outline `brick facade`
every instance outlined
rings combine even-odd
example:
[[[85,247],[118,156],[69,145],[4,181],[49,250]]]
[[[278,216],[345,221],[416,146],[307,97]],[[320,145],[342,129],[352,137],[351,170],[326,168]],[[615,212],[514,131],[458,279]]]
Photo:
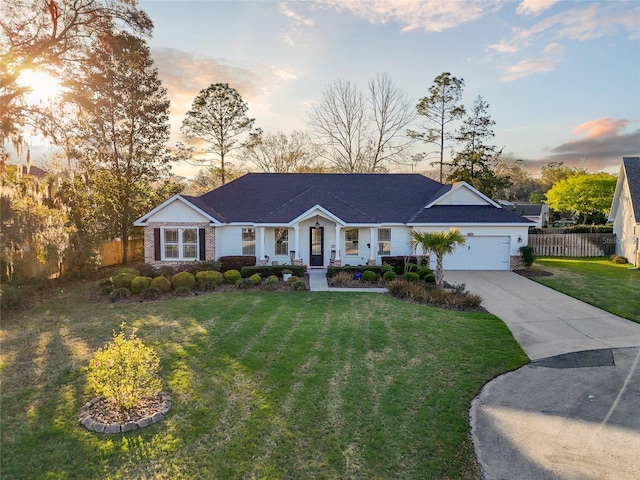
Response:
[[[154,229],[164,227],[191,227],[204,228],[206,232],[205,235],[205,261],[216,260],[215,237],[215,227],[211,227],[208,222],[172,222],[171,224],[161,223],[150,223],[144,227],[144,245],[145,263],[155,266],[171,264],[180,264],[185,262],[181,260],[175,261],[161,261],[155,260],[155,254]]]

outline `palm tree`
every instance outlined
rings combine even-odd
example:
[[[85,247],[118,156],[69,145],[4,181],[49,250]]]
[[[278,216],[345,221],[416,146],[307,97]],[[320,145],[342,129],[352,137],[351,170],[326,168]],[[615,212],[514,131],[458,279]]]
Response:
[[[436,287],[441,290],[444,286],[444,276],[443,261],[444,255],[451,254],[457,245],[463,245],[466,239],[461,235],[459,231],[454,229],[448,232],[422,232],[414,230],[411,231],[411,248],[415,254],[419,245],[424,253],[432,253],[436,255],[437,264],[435,273],[436,281]]]

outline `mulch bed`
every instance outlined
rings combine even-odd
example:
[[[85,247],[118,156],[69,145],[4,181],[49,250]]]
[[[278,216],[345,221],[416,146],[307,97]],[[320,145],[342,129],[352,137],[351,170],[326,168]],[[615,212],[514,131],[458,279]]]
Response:
[[[523,268],[521,269],[513,270],[513,272],[520,275],[528,278],[537,277],[553,276],[553,273],[543,270],[532,268]]]

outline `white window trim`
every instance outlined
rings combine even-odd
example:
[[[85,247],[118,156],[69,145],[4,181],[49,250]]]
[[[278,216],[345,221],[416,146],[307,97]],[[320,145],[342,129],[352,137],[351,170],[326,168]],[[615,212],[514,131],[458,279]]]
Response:
[[[390,228],[382,228],[378,229],[378,237],[376,253],[377,256],[389,256],[391,255],[392,247],[392,229]],[[389,232],[389,240],[380,240],[380,231],[382,230],[388,230]],[[389,245],[389,252],[387,253],[383,253],[381,247],[381,245],[386,243],[390,244]]]
[[[199,227],[189,227],[181,226],[183,227],[166,226],[161,228],[160,244],[161,252],[161,261],[197,261],[200,257],[200,236]],[[165,249],[165,230],[178,230],[178,257],[167,257]],[[183,254],[184,249],[182,248],[186,245],[194,245],[194,243],[183,243],[183,230],[196,230],[196,239],[195,243],[196,249],[196,257],[184,257]],[[175,243],[169,242],[170,245]]]
[[[257,233],[255,227],[243,227],[241,230],[241,256],[256,256],[257,246]],[[246,229],[253,230],[253,240],[244,240],[244,230]],[[245,241],[247,247],[253,244],[253,253],[245,253]]]
[[[345,229],[344,254],[344,256],[358,256],[359,254],[359,229],[350,227]],[[352,241],[347,241],[347,232],[350,230],[355,230],[356,234],[356,240],[354,240],[358,242],[358,245],[353,245]],[[352,245],[356,248],[356,253],[348,253],[348,250],[347,245]]]

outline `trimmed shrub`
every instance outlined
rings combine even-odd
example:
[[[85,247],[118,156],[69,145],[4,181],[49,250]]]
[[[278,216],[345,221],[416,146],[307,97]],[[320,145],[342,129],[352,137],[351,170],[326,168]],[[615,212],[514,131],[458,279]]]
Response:
[[[97,397],[104,397],[115,405],[120,411],[134,408],[146,397],[157,395],[160,391],[162,384],[158,374],[160,363],[158,356],[152,348],[145,345],[140,339],[135,337],[135,328],[127,339],[124,333],[124,322],[117,335],[114,331],[112,342],[97,350],[89,362],[87,381],[90,388],[95,392]]]
[[[201,284],[202,282],[209,281],[213,282],[219,285],[223,283],[224,278],[223,274],[218,271],[212,270],[203,270],[205,271],[200,271],[195,274],[196,282],[197,284]]]
[[[430,273],[430,274],[425,275],[424,279],[423,279],[426,283],[435,284],[436,280],[436,278],[434,273]]]
[[[387,272],[395,272],[394,267],[388,264],[383,264],[380,268],[380,272],[383,274]]]
[[[186,272],[180,272],[172,276],[171,281],[173,286],[176,290],[181,287],[188,287],[191,291],[197,282],[195,277],[192,273],[184,271]]]
[[[219,284],[217,282],[210,280],[203,280],[199,285],[199,289],[203,291],[212,291],[216,289]]]
[[[161,292],[166,293],[170,291],[171,291],[172,287],[171,281],[167,278],[163,276],[160,276],[155,278],[151,280],[150,286],[153,287],[158,288]]]
[[[403,274],[405,270],[405,261],[411,263],[418,264],[417,256],[382,256],[381,259],[383,264],[387,264],[392,266],[397,274]]]
[[[339,267],[327,267],[327,277],[332,278],[340,273],[345,272],[350,274],[352,278],[354,273],[362,273],[365,271],[371,271],[377,274],[382,275],[382,266],[350,266],[347,265]]]
[[[429,268],[421,268],[418,273],[421,280],[425,280],[423,279],[428,275],[433,274],[433,270],[432,270]]]
[[[307,289],[305,282],[300,280],[298,280],[291,283],[291,288],[296,291],[306,291]]]
[[[261,277],[257,272],[249,277],[249,279],[254,285],[258,285],[262,282],[262,278]]]
[[[409,272],[404,275],[404,280],[408,282],[412,282],[414,283],[419,282],[420,278],[418,273],[414,272]]]
[[[287,281],[288,284],[292,284],[298,281],[300,281],[300,278],[294,275],[292,275]]]
[[[521,253],[522,260],[525,266],[530,267],[533,263],[536,258],[533,247],[529,246],[523,246],[519,248],[520,255]]]
[[[183,269],[195,275],[200,272],[207,271],[220,271],[220,262],[216,261],[208,260],[206,261],[201,261],[189,262],[182,265]]]
[[[132,279],[131,284],[131,292],[134,294],[140,294],[143,290],[151,285],[152,278],[144,276],[137,276]]]
[[[191,288],[187,286],[180,286],[175,289],[175,295],[178,296],[190,296],[192,292]]]
[[[304,276],[304,267],[297,265],[279,265],[273,266],[244,266],[240,271],[243,278],[247,278],[256,273],[265,278],[271,275],[275,275],[281,279],[284,270],[288,270],[294,275],[300,277]]]
[[[251,287],[254,285],[253,281],[249,278],[240,278],[235,284],[236,288],[241,289],[246,289]]]
[[[224,272],[224,279],[226,283],[231,284],[235,284],[241,279],[241,275],[239,271],[234,269],[232,269]]]
[[[229,270],[234,270],[241,271],[242,267],[249,266],[256,266],[256,256],[224,256],[219,258],[220,267],[220,271],[224,273]]]
[[[0,307],[5,308],[13,307],[18,305],[22,299],[22,291],[18,288],[14,287],[10,285],[2,285],[0,289]]]
[[[628,263],[628,262],[627,258],[621,255],[614,255],[613,257],[612,255],[611,261],[615,264],[624,264]]]
[[[131,295],[131,291],[127,288],[121,287],[116,289],[115,289],[111,292],[110,297],[112,300],[116,300],[125,298],[129,298]]]
[[[170,265],[162,265],[157,269],[158,275],[161,275],[170,278],[176,273],[178,272],[176,266]]]
[[[124,267],[117,269],[113,274],[114,277],[120,274],[125,273],[131,274],[135,276],[139,276],[140,275],[140,271],[136,269]]]
[[[409,262],[405,264],[405,272],[417,273],[419,269],[417,263]]]
[[[383,280],[386,282],[390,282],[395,280],[397,279],[397,275],[396,274],[394,271],[385,271],[383,276]]]
[[[362,274],[361,281],[367,283],[373,283],[377,282],[378,278],[377,274],[374,272],[369,270],[365,270]]]
[[[112,277],[112,281],[114,289],[118,289],[123,288],[130,289],[132,280],[139,274],[134,274],[126,272],[122,272]]]
[[[265,290],[269,291],[273,291],[278,289],[280,283],[277,277],[273,276],[269,276],[262,284],[262,289]]]
[[[141,295],[143,297],[149,299],[155,299],[159,297],[162,293],[162,291],[157,287],[151,286],[147,286],[142,290]]]

